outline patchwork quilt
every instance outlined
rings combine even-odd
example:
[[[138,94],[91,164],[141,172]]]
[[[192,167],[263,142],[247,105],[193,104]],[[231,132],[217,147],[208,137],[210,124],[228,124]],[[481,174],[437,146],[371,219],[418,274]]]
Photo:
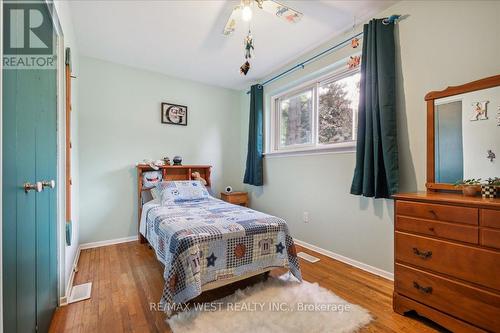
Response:
[[[170,203],[163,206],[156,202],[151,202],[144,205],[141,222],[141,231],[155,251],[158,259],[165,267],[164,273],[165,285],[160,303],[168,313],[172,305],[186,302],[201,294],[203,285],[213,281],[228,279],[265,268],[278,267],[288,268],[295,277],[301,280],[301,274],[293,239],[289,234],[286,222],[282,219],[240,206],[233,205],[211,197],[207,199]]]

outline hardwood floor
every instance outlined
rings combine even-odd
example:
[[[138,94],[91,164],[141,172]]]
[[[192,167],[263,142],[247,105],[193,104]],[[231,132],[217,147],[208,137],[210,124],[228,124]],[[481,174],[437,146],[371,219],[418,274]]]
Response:
[[[159,301],[164,284],[162,267],[157,260],[153,251],[147,245],[136,242],[126,243],[92,249],[82,250],[79,261],[78,270],[73,284],[92,282],[92,295],[91,299],[57,308],[49,332],[171,332],[165,321],[165,316],[162,312],[150,310],[150,305]],[[416,332],[420,333],[435,332],[440,328],[431,322],[401,316],[392,311],[392,282],[319,254],[297,246],[297,250],[307,252],[321,259],[318,263],[312,264],[301,259],[301,268],[304,279],[311,282],[316,282],[348,301],[362,306],[369,310],[375,318],[371,324],[363,328],[360,332]],[[274,270],[271,275],[278,276],[282,270]]]

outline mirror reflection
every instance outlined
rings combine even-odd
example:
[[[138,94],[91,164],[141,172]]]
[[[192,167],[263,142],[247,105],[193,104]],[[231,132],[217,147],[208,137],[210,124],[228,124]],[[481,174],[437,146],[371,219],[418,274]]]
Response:
[[[484,180],[495,177],[500,177],[500,87],[486,89],[435,100],[435,183],[454,183],[463,179],[480,178]]]

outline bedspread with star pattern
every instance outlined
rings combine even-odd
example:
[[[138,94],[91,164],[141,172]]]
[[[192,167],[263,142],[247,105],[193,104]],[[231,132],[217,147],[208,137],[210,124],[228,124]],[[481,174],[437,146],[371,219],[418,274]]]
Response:
[[[184,303],[201,294],[203,285],[215,281],[229,279],[252,272],[274,267],[287,267],[295,277],[301,280],[301,274],[293,239],[289,234],[286,222],[282,219],[244,207],[231,204],[212,197],[208,199],[182,202],[163,205],[151,203],[144,206],[141,223],[145,223],[144,235],[155,251],[158,259],[164,266],[165,285],[160,303],[168,313],[172,305]]]

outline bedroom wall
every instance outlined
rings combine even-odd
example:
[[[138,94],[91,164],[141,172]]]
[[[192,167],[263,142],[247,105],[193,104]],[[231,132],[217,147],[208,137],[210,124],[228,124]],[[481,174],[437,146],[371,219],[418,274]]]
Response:
[[[500,153],[500,128],[497,124],[497,115],[500,105],[500,86],[494,88],[486,89],[472,93],[461,95],[462,103],[463,145],[464,179],[479,178],[485,180],[491,177],[500,175],[500,164],[497,158],[492,162],[486,158],[486,152],[491,149],[498,157]],[[471,113],[472,105],[480,101],[487,101],[488,120],[471,121]]]
[[[402,1],[376,16],[385,17],[391,14],[410,15],[397,25],[396,38],[399,49],[397,56],[397,102],[401,183],[401,191],[425,190],[425,140],[426,122],[424,96],[428,91],[437,90],[500,73],[500,44],[496,42],[495,32],[500,31],[500,21],[498,17],[500,2],[482,1]],[[393,204],[391,200],[371,199],[354,196],[349,193],[355,162],[355,153],[330,154],[286,157],[266,157],[264,162],[265,186],[258,188],[249,186],[252,207],[287,219],[294,236],[300,240],[388,272],[393,272]],[[351,49],[347,48],[328,56],[285,78],[265,87],[266,107],[268,112],[270,95],[286,86],[310,78],[313,73],[346,57]],[[242,118],[241,150],[242,174],[246,157],[249,97],[242,91],[241,96]],[[354,34],[349,32],[296,59],[276,73]],[[302,223],[303,211],[309,211],[309,224]]]
[[[72,239],[70,247],[66,245],[65,229],[66,225],[65,209],[63,204],[65,199],[64,196],[65,190],[64,177],[58,180],[61,187],[61,204],[59,207],[59,220],[61,231],[59,248],[60,257],[65,259],[60,261],[60,295],[64,296],[68,285],[74,261],[78,251],[79,243],[79,179],[78,175],[79,169],[78,152],[79,148],[78,133],[78,120],[77,115],[79,111],[78,104],[78,79],[72,79],[72,117],[71,122],[72,144],[71,168],[72,180]],[[67,1],[56,1],[54,2],[64,36],[64,47],[70,47],[72,60],[72,73],[77,76],[79,72],[79,65],[78,50],[71,16],[71,12]],[[59,129],[64,128],[64,114],[59,119]],[[65,131],[59,131],[61,143],[65,142]],[[60,167],[64,176],[65,161],[60,159]],[[64,146],[60,145],[59,156],[64,156]]]
[[[137,236],[137,185],[135,163],[146,158],[157,159],[167,156],[182,155],[184,164],[209,164],[213,166],[212,177],[214,193],[218,193],[226,184],[239,181],[240,165],[240,100],[238,91],[193,82],[95,59],[81,56],[79,79],[79,134],[80,204],[80,244],[133,236]],[[169,102],[188,106],[188,126],[165,125],[160,122],[160,102]]]

